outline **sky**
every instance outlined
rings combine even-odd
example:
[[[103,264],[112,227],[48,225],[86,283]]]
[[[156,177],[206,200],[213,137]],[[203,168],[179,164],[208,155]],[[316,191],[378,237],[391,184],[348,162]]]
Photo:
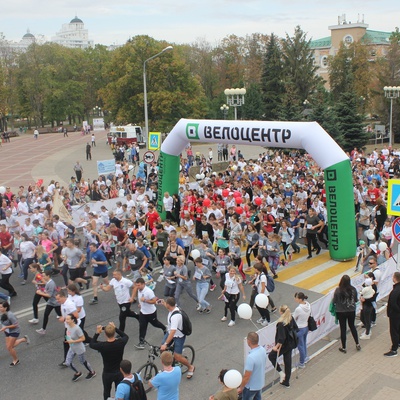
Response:
[[[206,40],[214,46],[223,38],[232,34],[243,36],[254,33],[275,34],[281,37],[294,32],[294,28],[298,25],[307,33],[308,38],[317,39],[331,35],[328,26],[337,24],[338,16],[345,14],[347,21],[355,22],[363,16],[370,29],[390,32],[400,25],[400,8],[397,0],[338,0],[334,1],[320,0],[284,0],[280,1],[262,0],[93,0],[14,0],[3,2],[0,18],[0,30],[7,40],[19,41],[28,30],[36,36],[42,35],[48,40],[60,30],[62,25],[77,16],[82,20],[89,32],[89,39],[101,44],[124,44],[128,39],[137,35],[148,35],[157,40],[163,40],[172,44],[194,43],[199,40]]]

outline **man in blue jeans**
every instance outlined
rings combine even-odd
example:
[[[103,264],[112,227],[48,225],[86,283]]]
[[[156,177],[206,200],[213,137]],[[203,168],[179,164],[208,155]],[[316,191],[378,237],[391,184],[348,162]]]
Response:
[[[247,336],[247,343],[250,348],[250,351],[246,360],[244,369],[244,373],[241,385],[237,391],[242,393],[242,400],[261,400],[261,396],[262,390],[265,384],[265,372],[267,356],[264,348],[259,345],[259,335],[255,332],[250,332]]]

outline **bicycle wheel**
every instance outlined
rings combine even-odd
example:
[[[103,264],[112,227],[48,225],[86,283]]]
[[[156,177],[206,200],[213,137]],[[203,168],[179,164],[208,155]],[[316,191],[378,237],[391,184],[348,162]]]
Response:
[[[148,385],[148,384],[150,380],[154,378],[157,374],[158,371],[156,365],[152,363],[146,363],[137,370],[137,373],[140,374],[146,393],[147,393],[153,388]]]
[[[182,356],[188,360],[189,364],[193,364],[195,357],[195,352],[194,348],[190,345],[184,345],[183,347]],[[178,362],[177,361],[176,365],[181,367],[182,374],[184,374],[188,371],[188,367]]]

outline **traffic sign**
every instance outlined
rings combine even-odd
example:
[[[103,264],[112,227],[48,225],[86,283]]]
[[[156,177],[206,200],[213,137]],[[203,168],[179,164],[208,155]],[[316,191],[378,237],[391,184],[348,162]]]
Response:
[[[387,213],[390,215],[396,216],[400,216],[400,180],[398,179],[389,179],[388,182],[388,194]]]
[[[399,242],[400,242],[400,217],[399,217],[395,219],[392,225],[392,234],[395,239]]]
[[[150,164],[155,161],[155,156],[154,152],[150,151],[148,151],[144,153],[143,157],[143,161],[148,164]]]
[[[149,150],[158,150],[160,149],[161,139],[161,132],[149,132],[148,145]]]

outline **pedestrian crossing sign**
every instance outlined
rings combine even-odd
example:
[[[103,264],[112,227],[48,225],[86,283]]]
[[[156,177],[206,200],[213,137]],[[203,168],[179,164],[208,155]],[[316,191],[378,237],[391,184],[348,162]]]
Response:
[[[388,193],[387,212],[389,215],[396,216],[400,216],[400,180],[398,179],[389,179],[388,182]]]
[[[151,150],[160,150],[161,140],[161,132],[149,132],[148,149]]]

